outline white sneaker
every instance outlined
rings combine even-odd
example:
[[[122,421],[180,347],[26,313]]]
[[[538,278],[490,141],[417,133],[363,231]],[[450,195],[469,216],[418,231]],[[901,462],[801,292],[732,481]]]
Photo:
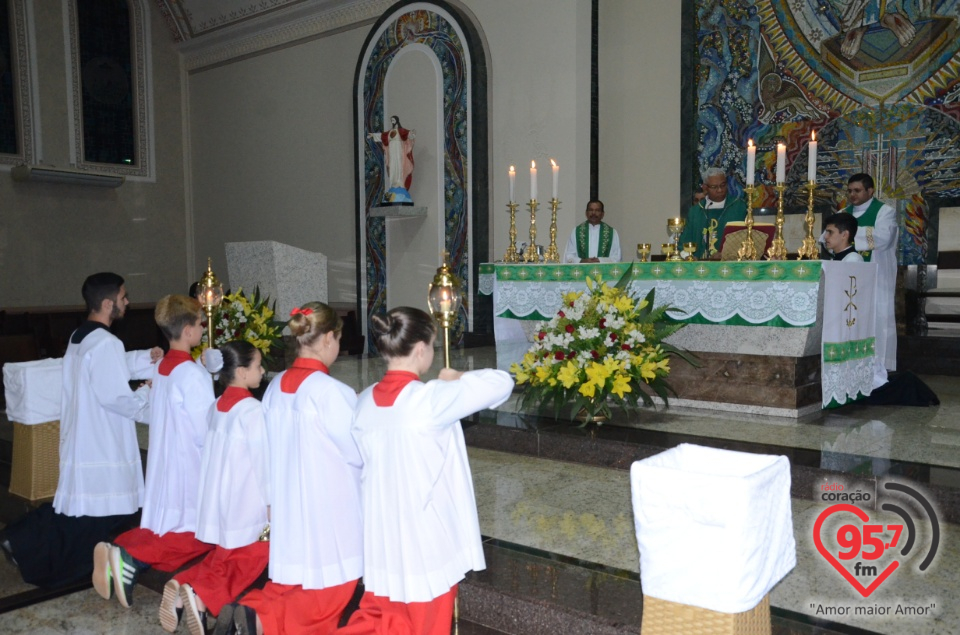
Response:
[[[112,545],[106,542],[100,542],[95,547],[93,554],[93,559],[94,567],[92,575],[92,583],[95,590],[101,597],[108,600],[112,598],[113,592],[113,584],[109,559]]]
[[[164,586],[162,598],[159,610],[159,620],[164,630],[171,633],[175,632],[179,625],[181,616],[183,612],[183,608],[175,607],[179,598],[181,585],[174,579],[170,579]]]
[[[200,611],[197,604],[198,600],[196,593],[189,584],[184,584],[180,586],[180,595],[183,605],[183,609],[186,616],[186,625],[191,635],[205,635],[206,631],[206,611]]]

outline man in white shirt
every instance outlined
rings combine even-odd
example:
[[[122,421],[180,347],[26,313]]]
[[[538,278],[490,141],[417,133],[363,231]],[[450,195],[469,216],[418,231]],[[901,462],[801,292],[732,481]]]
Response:
[[[162,356],[162,348],[125,353],[123,343],[108,330],[113,322],[123,317],[129,302],[123,278],[116,274],[104,272],[89,276],[84,283],[82,292],[88,311],[88,319],[72,334],[64,357],[61,416],[59,479],[53,505],[44,505],[6,529],[3,547],[16,562],[25,581],[44,587],[57,587],[91,577],[90,554],[97,543],[129,525],[142,503],[144,484],[140,453],[134,422],[142,417],[148,406],[148,385],[134,392],[129,385],[131,378],[143,379],[152,375],[153,363]]]
[[[621,262],[621,249],[617,231],[607,224],[602,222],[605,213],[602,201],[592,199],[587,205],[585,213],[587,220],[574,228],[567,243],[564,254],[563,263],[602,263]]]

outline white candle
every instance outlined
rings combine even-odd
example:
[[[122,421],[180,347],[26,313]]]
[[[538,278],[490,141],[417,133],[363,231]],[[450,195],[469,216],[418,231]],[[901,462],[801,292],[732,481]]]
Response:
[[[559,167],[557,163],[552,159],[551,160],[553,180],[553,199],[558,200],[558,183]]]
[[[808,182],[816,182],[817,151],[817,144],[815,132],[811,132],[811,140],[809,144],[808,167]]]
[[[535,161],[531,161],[531,167],[530,171],[531,185],[530,192],[531,190],[531,200],[537,200],[537,171]]]
[[[509,184],[509,202],[512,203],[514,202],[515,180],[516,175],[515,166],[511,165],[508,170]]]
[[[746,185],[751,186],[755,184],[755,167],[756,149],[751,138],[748,142],[747,155],[746,180]]]
[[[786,159],[786,145],[780,142],[777,146],[776,183],[779,184],[785,183]]]

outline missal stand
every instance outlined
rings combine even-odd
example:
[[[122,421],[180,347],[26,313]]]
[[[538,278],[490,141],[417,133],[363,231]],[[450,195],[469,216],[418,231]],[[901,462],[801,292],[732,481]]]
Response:
[[[641,587],[644,594],[641,635],[669,635],[692,632],[738,635],[771,633],[769,590],[797,564],[790,500],[790,466],[786,457],[751,454],[683,444],[631,465],[631,489],[640,560]]]

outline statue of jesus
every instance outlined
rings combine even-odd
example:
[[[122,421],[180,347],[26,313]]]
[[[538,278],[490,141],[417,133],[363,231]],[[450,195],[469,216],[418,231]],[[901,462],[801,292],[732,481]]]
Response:
[[[413,150],[416,131],[403,128],[397,116],[391,116],[391,129],[378,133],[369,133],[369,137],[380,142],[383,148],[389,186],[385,191],[384,202],[391,204],[413,204],[412,198],[409,193],[414,165]]]

